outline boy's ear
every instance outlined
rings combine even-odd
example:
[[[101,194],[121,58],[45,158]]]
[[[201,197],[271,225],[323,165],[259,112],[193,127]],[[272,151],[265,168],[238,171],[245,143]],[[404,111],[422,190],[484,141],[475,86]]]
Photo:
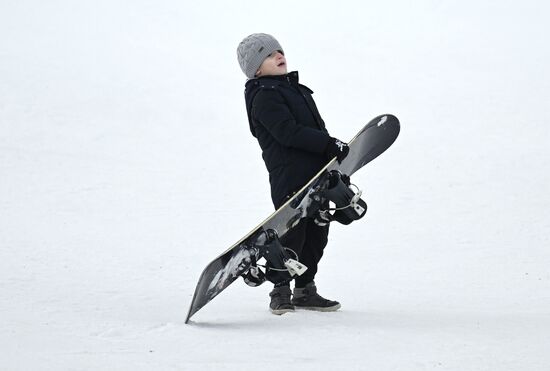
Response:
[[[261,73],[260,69],[258,69],[255,75],[255,77],[259,77],[261,74]]]

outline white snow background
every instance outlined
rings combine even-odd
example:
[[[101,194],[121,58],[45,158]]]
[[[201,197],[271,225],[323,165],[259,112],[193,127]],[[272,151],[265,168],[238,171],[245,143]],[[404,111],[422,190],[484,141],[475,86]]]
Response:
[[[0,0],[0,370],[446,370],[550,370],[550,162],[550,97],[548,1],[238,1],[64,1]],[[354,176],[370,207],[366,218],[349,226],[334,225],[316,282],[322,295],[341,301],[342,309],[335,313],[297,312],[278,317],[268,313],[269,285],[251,289],[239,280],[184,324],[195,286],[203,267],[272,212],[267,175],[257,143],[249,132],[243,96],[245,78],[238,66],[235,49],[242,38],[255,31],[274,34],[284,47],[290,70],[299,70],[301,81],[310,87],[332,135],[347,141],[369,120],[380,113],[395,113],[403,123],[400,136],[389,150]]]

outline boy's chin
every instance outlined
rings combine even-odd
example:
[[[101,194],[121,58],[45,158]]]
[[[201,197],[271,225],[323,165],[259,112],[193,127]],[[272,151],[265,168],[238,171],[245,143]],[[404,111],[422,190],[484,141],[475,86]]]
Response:
[[[285,75],[288,73],[286,68],[279,68],[277,69],[272,71],[264,74],[262,75],[263,74],[256,75],[257,77],[266,76],[280,76]]]

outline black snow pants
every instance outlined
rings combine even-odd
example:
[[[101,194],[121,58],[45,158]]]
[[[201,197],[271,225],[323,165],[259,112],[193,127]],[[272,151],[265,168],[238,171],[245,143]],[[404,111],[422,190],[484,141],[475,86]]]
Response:
[[[313,281],[318,269],[318,264],[322,257],[324,249],[327,244],[328,240],[329,225],[323,226],[318,226],[313,219],[305,218],[300,221],[298,225],[292,229],[280,239],[282,246],[292,250],[298,255],[298,260],[309,268],[300,276],[295,276],[295,286],[301,288],[305,287],[305,285]],[[267,273],[268,280],[272,272],[268,268]],[[290,253],[291,257],[294,258],[293,254]],[[286,284],[283,282],[277,285]]]

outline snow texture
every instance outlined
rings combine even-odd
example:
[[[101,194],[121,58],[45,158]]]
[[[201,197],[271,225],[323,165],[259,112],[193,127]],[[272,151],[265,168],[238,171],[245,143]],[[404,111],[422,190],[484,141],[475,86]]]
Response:
[[[5,370],[403,370],[500,370],[546,371],[550,369],[550,143],[549,4],[544,1],[286,1],[135,1],[1,0],[0,13],[0,369]],[[333,226],[316,282],[321,294],[343,303],[336,313],[297,312],[274,317],[268,310],[268,284],[253,289],[237,281],[184,325],[195,285],[204,266],[272,213],[267,176],[257,143],[249,132],[243,96],[245,78],[236,61],[236,46],[244,36],[256,32],[273,33],[284,46],[290,70],[299,69],[301,80],[315,91],[315,99],[332,136],[348,141],[367,121],[381,113],[394,113],[402,122],[401,136],[387,152],[353,176],[370,208],[365,218],[349,226]]]

